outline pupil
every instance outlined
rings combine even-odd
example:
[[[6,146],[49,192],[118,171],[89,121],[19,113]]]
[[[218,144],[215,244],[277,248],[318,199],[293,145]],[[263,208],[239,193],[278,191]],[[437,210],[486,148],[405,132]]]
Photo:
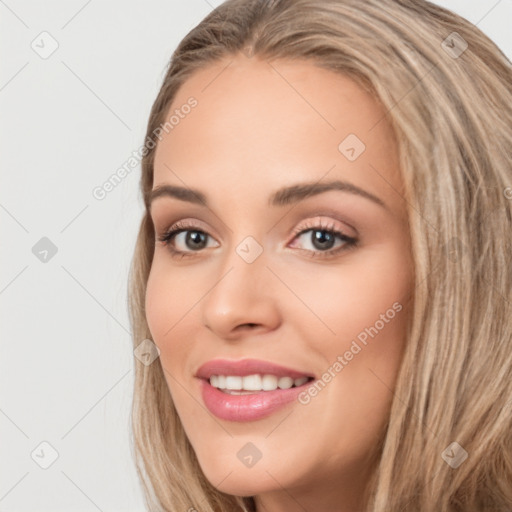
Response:
[[[319,245],[319,249],[329,249],[333,246],[334,240],[334,236],[330,233],[326,231],[316,230],[318,231],[314,231],[315,235],[313,244],[315,247]]]
[[[206,235],[207,234],[196,231],[192,231],[187,233],[186,240],[187,246],[189,242],[194,242],[190,244],[194,250],[199,248],[199,249],[203,248],[204,245],[206,245]]]

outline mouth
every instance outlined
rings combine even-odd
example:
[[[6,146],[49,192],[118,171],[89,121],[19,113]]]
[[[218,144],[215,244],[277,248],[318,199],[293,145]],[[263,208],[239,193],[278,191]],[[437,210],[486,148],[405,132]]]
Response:
[[[199,368],[195,376],[201,380],[201,392],[204,403],[208,410],[217,417],[224,420],[240,422],[253,421],[267,417],[296,399],[315,378],[312,374],[281,366],[267,361],[248,359],[235,361],[218,359],[210,361]]]
[[[274,391],[278,389],[282,390],[300,387],[314,379],[314,378],[305,376],[294,379],[290,376],[277,377],[276,375],[268,374],[253,374],[245,376],[223,375],[212,375],[208,381],[210,385],[225,393],[233,395],[252,394],[264,392]]]

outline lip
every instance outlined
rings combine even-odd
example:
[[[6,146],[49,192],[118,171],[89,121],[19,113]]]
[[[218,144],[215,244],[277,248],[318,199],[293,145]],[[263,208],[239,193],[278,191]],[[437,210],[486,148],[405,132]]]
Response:
[[[316,378],[311,373],[299,371],[266,361],[253,359],[234,360],[216,359],[201,365],[195,376],[201,380],[201,393],[204,404],[211,413],[220,419],[228,421],[243,422],[255,421],[269,416],[286,405],[296,400],[299,394],[312,384],[311,380],[300,386],[287,389],[277,389],[273,391],[264,391],[241,395],[231,395],[216,388],[209,383],[209,378],[213,375],[222,375],[245,376],[254,374],[273,375],[277,377],[289,376],[295,379],[303,377]]]
[[[313,374],[289,368],[267,361],[255,359],[229,360],[225,359],[214,359],[202,365],[198,370],[195,376],[199,378],[208,380],[213,375],[222,375],[241,376],[254,375],[252,374],[272,375],[279,377],[289,376],[295,379],[303,377],[316,378]]]
[[[214,415],[220,419],[228,421],[241,422],[248,422],[266,418],[289,403],[295,401],[297,407],[298,403],[297,396],[312,384],[312,380],[307,382],[301,386],[287,389],[277,389],[273,391],[264,391],[243,395],[231,395],[223,392],[211,385],[208,380],[201,379],[201,393],[204,403],[209,411]]]

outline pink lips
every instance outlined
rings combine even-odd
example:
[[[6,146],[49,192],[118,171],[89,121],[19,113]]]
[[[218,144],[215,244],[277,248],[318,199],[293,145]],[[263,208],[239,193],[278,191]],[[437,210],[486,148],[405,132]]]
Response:
[[[309,381],[301,386],[287,389],[277,389],[273,391],[264,391],[241,395],[230,395],[210,385],[209,378],[213,375],[222,375],[245,376],[254,374],[271,375],[278,377],[288,376],[294,379],[305,377],[315,377],[311,374],[295,370],[262,360],[246,359],[236,361],[230,360],[216,359],[203,364],[196,373],[196,377],[201,379],[201,392],[204,403],[210,412],[220,419],[240,422],[253,421],[267,417],[285,405],[295,400],[300,393],[309,385]]]

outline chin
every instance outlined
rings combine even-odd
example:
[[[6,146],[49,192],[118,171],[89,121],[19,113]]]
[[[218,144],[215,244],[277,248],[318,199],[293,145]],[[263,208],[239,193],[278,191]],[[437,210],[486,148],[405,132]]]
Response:
[[[257,469],[256,467],[250,468],[231,467],[225,466],[218,467],[215,465],[209,468],[205,468],[201,465],[202,470],[210,484],[222,492],[230,495],[246,497],[268,492],[279,488],[275,480],[269,474],[273,474],[272,470],[263,466]]]

